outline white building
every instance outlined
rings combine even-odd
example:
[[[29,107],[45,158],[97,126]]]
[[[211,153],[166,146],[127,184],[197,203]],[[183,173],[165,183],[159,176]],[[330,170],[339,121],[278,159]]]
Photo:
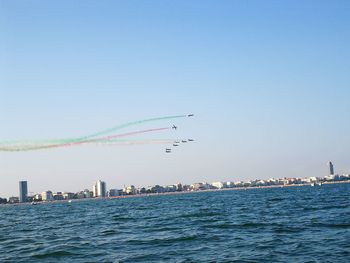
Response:
[[[131,195],[135,195],[136,193],[136,189],[134,185],[131,185],[125,188],[125,190],[126,194]]]
[[[41,195],[42,201],[52,201],[54,200],[52,191],[43,191]]]
[[[98,180],[94,186],[93,184],[93,197],[106,197],[106,183],[100,180]]]
[[[218,189],[220,189],[224,188],[224,184],[221,182],[213,182],[212,185],[213,186]]]
[[[97,184],[95,183],[92,188],[93,196],[93,197],[97,197],[98,196],[97,193]]]

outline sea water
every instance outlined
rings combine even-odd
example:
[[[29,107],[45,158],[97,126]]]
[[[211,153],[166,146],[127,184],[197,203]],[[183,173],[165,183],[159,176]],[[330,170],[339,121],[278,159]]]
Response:
[[[310,186],[204,192],[170,195],[147,196],[131,198],[120,198],[108,200],[93,200],[33,205],[0,205],[0,262],[350,262],[350,184],[337,184],[317,187]]]

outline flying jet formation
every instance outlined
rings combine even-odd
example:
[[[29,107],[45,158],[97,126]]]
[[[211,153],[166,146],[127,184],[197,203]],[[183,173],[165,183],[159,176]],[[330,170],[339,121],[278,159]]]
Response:
[[[180,144],[181,143],[194,142],[194,139],[187,139],[189,140],[174,141],[173,143],[173,147],[178,147]],[[170,148],[166,148],[165,151],[167,153],[172,153],[172,149]],[[177,130],[178,126],[174,125],[171,128],[175,130]],[[194,117],[194,114],[188,114],[187,117]]]

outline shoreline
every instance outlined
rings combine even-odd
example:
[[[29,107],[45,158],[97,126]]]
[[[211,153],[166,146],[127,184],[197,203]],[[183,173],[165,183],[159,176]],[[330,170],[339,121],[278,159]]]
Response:
[[[171,192],[159,193],[138,194],[134,195],[124,195],[120,196],[110,197],[100,198],[102,197],[92,198],[73,199],[65,200],[44,201],[34,202],[38,205],[54,204],[65,203],[69,204],[75,202],[87,201],[110,200],[128,198],[137,198],[148,197],[168,195],[174,195],[189,194],[205,192],[210,192],[233,191],[239,191],[259,189],[285,188],[288,187],[300,187],[311,186],[311,182],[310,184],[302,184],[280,185],[261,186],[241,187],[230,188],[216,189],[211,189],[192,191]],[[31,201],[26,203],[12,203],[0,204],[0,207],[5,206],[13,206],[32,205]],[[350,183],[350,180],[346,181],[323,182],[322,185],[343,184]],[[320,186],[314,186],[317,187],[322,187]]]

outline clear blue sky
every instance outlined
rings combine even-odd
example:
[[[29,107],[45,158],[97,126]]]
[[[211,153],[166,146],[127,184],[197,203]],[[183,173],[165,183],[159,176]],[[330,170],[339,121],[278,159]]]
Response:
[[[96,131],[128,121],[171,114],[196,113],[196,119],[179,121],[179,136],[194,137],[198,142],[179,148],[173,155],[165,155],[161,145],[122,147],[81,147],[48,151],[20,153],[0,153],[0,196],[17,195],[19,179],[28,179],[30,191],[39,192],[50,189],[54,191],[76,191],[90,187],[98,179],[106,180],[108,188],[121,187],[125,184],[141,185],[182,183],[190,183],[198,181],[245,180],[254,178],[324,176],[327,160],[334,160],[337,172],[350,172],[349,148],[350,74],[350,1],[344,1],[154,1],[32,1],[0,0],[0,140],[71,137]]]

